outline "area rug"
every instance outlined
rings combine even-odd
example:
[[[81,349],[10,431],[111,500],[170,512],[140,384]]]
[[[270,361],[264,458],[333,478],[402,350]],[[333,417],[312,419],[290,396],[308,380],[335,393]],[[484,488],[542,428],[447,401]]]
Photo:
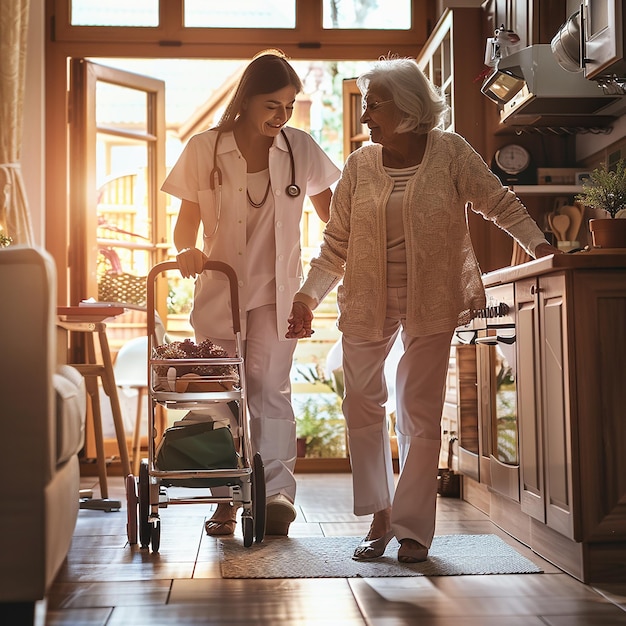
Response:
[[[360,537],[266,537],[264,541],[246,548],[238,537],[218,540],[222,578],[330,578],[436,576],[541,573],[541,569],[495,535],[443,535],[435,537],[426,563],[404,564],[397,561],[398,543],[394,540],[388,545],[385,553],[380,559],[364,562],[353,561],[351,556],[360,541]]]

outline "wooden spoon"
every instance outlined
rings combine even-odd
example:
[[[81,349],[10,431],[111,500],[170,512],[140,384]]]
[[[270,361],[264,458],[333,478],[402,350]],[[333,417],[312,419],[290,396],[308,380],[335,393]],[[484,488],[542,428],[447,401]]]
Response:
[[[566,215],[558,214],[552,217],[551,224],[553,230],[557,236],[557,239],[561,241],[568,241],[567,236],[567,231],[570,225],[570,218]]]
[[[577,241],[578,235],[582,222],[582,213],[577,206],[565,205],[560,207],[559,214],[568,216],[570,220],[570,225],[565,236],[567,241]]]
[[[555,228],[554,227],[553,223],[553,219],[556,215],[556,213],[554,212],[550,212],[546,214],[548,225],[550,230],[555,236],[558,239],[557,233]]]

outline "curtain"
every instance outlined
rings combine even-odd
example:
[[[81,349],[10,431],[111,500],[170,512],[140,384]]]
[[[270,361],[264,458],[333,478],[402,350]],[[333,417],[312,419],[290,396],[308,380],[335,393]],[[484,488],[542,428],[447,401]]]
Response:
[[[26,51],[29,6],[30,0],[0,0],[0,190],[0,232],[12,238],[14,243],[32,245],[33,239],[31,219],[22,176],[20,160],[23,120],[23,106],[25,86]]]

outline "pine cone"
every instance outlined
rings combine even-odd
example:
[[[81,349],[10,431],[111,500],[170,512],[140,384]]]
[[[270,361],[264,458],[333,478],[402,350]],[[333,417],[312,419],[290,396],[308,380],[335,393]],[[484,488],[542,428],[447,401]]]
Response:
[[[220,346],[207,339],[197,345],[189,337],[182,342],[176,341],[155,347],[154,351],[155,359],[197,359],[224,358],[229,356],[226,350]],[[203,376],[225,377],[234,378],[238,381],[238,372],[236,367],[227,365],[212,366],[208,365],[182,365],[176,367],[177,378],[191,373]],[[154,365],[157,376],[166,376],[171,365]]]

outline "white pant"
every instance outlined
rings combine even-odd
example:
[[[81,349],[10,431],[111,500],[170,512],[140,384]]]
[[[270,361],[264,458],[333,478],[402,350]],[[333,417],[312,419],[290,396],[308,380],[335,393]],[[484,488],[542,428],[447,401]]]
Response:
[[[412,538],[429,548],[434,534],[436,508],[438,463],[441,440],[441,423],[451,342],[453,331],[420,337],[408,336],[401,327],[406,312],[406,289],[389,288],[383,339],[378,342],[344,335],[342,340],[345,393],[343,409],[346,420],[353,478],[354,510],[355,515],[368,515],[392,506],[392,528],[397,539]],[[399,331],[405,348],[396,372],[396,433],[398,438],[400,473],[395,491],[390,445],[384,404],[388,396],[384,373],[384,363]]]
[[[250,437],[253,453],[259,452],[264,464],[267,496],[281,493],[293,502],[296,494],[296,482],[293,473],[296,460],[296,433],[295,418],[291,402],[291,388],[290,373],[297,340],[278,340],[275,305],[266,305],[247,312],[247,336],[243,346],[247,401],[251,427]],[[235,341],[210,337],[213,342],[223,347],[230,354],[234,354]],[[197,343],[207,338],[196,335]]]

